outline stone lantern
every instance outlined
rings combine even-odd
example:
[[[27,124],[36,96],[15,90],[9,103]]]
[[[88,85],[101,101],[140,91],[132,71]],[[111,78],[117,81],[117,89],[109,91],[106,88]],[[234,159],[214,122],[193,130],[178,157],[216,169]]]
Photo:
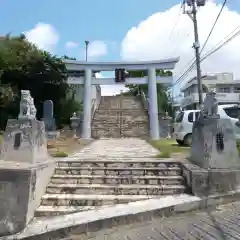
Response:
[[[72,117],[70,118],[71,124],[72,129],[73,129],[75,139],[76,138],[80,138],[81,134],[81,118],[78,116],[77,116],[76,112],[74,112]]]

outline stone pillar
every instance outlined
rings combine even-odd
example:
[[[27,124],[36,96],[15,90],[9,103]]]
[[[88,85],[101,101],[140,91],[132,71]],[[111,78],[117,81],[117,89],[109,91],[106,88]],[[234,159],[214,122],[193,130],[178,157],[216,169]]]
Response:
[[[91,92],[92,88],[92,70],[90,69],[86,69],[85,72],[84,92],[84,109],[83,114],[84,112],[83,119],[83,123],[82,138],[88,139],[91,138],[91,112],[92,96]]]
[[[152,68],[148,69],[148,93],[149,105],[148,110],[150,126],[150,138],[153,140],[158,140],[159,138],[159,128],[158,113],[157,94],[156,72],[156,70],[155,68]]]

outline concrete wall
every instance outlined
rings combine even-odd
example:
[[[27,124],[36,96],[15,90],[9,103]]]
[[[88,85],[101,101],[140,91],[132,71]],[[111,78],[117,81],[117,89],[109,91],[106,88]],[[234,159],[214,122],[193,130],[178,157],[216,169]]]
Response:
[[[55,161],[51,160],[40,164],[18,164],[11,162],[0,161],[0,236],[8,235],[16,233],[24,229],[27,224],[31,221],[34,216],[35,209],[40,205],[42,195],[45,193],[46,187],[52,175],[55,168]]]
[[[76,89],[75,98],[78,101],[83,101],[84,97],[84,85],[76,85],[78,86],[74,89]],[[92,99],[96,99],[97,97],[97,89],[96,91],[97,86],[96,85],[92,85]],[[71,97],[71,95],[70,93],[68,97]]]

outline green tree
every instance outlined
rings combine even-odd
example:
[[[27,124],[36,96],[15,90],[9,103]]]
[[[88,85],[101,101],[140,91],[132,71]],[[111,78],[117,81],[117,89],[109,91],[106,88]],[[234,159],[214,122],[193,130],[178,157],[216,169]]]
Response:
[[[158,105],[158,109],[159,113],[164,113],[162,112],[168,111],[168,112],[171,117],[172,113],[172,109],[171,98],[168,92],[169,90],[168,88],[161,84],[157,84],[157,91]],[[129,93],[130,91],[133,95],[137,95],[140,91],[143,91],[146,95],[147,97],[148,93],[148,86],[147,84],[139,85],[127,84],[129,85],[124,86],[129,89]],[[135,70],[133,71],[129,71],[129,77],[137,78],[138,77],[143,77],[147,76],[147,71],[139,70]],[[156,75],[159,76],[172,76],[172,72],[170,71],[165,71],[161,69],[160,70],[156,70]]]
[[[27,41],[24,35],[17,37],[12,37],[8,35],[7,37],[0,40],[0,65],[1,73],[0,77],[1,83],[5,86],[10,86],[11,90],[15,96],[16,107],[11,109],[11,115],[17,116],[19,109],[19,96],[20,90],[25,89],[30,90],[35,102],[36,107],[38,111],[37,115],[38,119],[42,117],[42,109],[44,100],[50,100],[54,101],[55,117],[60,118],[61,111],[60,100],[64,99],[68,88],[66,70],[65,65],[60,58],[49,53],[48,52],[39,50],[36,46]],[[2,112],[7,110],[9,113],[10,109],[9,105],[5,101],[5,105],[1,107],[0,111]]]

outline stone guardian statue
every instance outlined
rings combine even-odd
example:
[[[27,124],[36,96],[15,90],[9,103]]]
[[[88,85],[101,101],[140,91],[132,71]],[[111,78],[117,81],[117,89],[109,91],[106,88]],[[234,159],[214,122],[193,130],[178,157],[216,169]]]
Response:
[[[36,109],[35,107],[33,98],[32,98],[29,90],[21,90],[20,110],[18,117],[20,119],[36,119]]]

